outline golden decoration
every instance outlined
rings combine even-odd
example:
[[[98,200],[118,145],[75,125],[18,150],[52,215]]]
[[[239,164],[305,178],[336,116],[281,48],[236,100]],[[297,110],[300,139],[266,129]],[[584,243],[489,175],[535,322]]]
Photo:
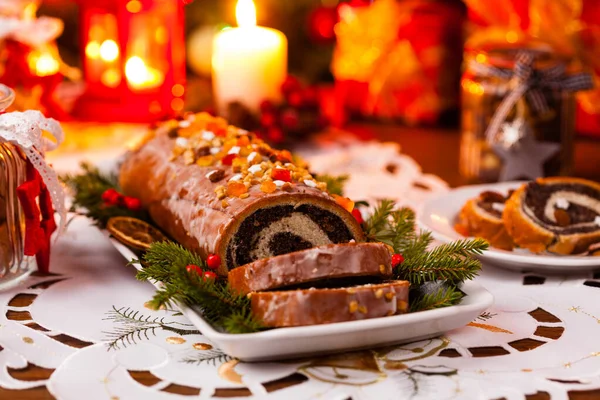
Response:
[[[166,340],[167,343],[172,344],[182,344],[186,342],[186,340],[180,337],[167,337]]]
[[[153,242],[165,241],[169,239],[157,229],[145,222],[136,218],[126,217],[111,217],[107,223],[107,230],[120,242],[127,246],[141,250],[147,250]]]
[[[491,332],[498,333],[502,333],[513,334],[513,332],[493,325],[480,323],[472,322],[471,322],[466,325],[469,326],[474,327],[486,330]]]
[[[571,362],[568,362],[563,365],[565,369],[571,368]]]
[[[219,377],[233,383],[239,384],[243,383],[242,376],[235,371],[235,367],[239,362],[239,360],[231,360],[224,363],[219,367],[218,372]]]
[[[581,307],[577,306],[573,306],[568,310],[576,313],[578,313],[581,309]]]
[[[195,349],[198,350],[209,350],[213,348],[213,346],[209,344],[205,343],[195,343],[191,346]]]
[[[25,336],[26,337],[22,337],[23,342],[27,343],[28,344],[33,344],[34,342],[34,341],[31,337]]]

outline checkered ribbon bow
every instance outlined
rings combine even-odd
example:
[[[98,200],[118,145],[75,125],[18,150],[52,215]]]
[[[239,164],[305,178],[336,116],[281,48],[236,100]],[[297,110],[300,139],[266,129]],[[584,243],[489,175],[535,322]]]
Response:
[[[516,55],[515,69],[511,70],[499,68],[473,61],[470,66],[475,73],[481,76],[492,76],[515,81],[516,83],[511,91],[503,100],[494,115],[486,131],[486,137],[489,143],[494,143],[500,127],[518,100],[525,94],[530,105],[537,113],[542,114],[548,112],[549,108],[542,89],[547,88],[574,92],[593,88],[592,78],[588,73],[566,74],[566,67],[563,63],[543,69],[534,68],[535,55],[531,52],[523,51]]]

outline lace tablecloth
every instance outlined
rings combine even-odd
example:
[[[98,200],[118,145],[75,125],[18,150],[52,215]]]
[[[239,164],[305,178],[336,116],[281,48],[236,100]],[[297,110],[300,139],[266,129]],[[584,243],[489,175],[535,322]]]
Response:
[[[12,289],[0,293],[0,388],[23,389],[44,386],[58,399],[173,399],[231,397],[249,399],[480,399],[522,399],[528,394],[546,392],[554,399],[566,399],[569,391],[582,391],[600,388],[600,275],[546,276],[500,270],[486,265],[478,281],[495,295],[495,305],[465,327],[448,333],[442,337],[410,344],[313,359],[253,364],[240,362],[222,353],[175,310],[152,311],[144,306],[154,291],[150,284],[134,280],[135,270],[129,267],[103,234],[82,217],[76,217],[55,247],[51,265],[52,276],[32,276]],[[376,163],[361,163],[359,156],[350,165],[342,152],[325,160],[315,157],[314,167],[340,173],[359,168],[362,173],[353,175],[348,187],[349,195],[366,198],[395,197],[411,206],[446,188],[439,179],[422,175],[414,162],[386,146],[362,146],[361,154],[378,155]],[[19,371],[31,365],[51,371],[49,378],[36,381],[19,379]],[[372,172],[368,191],[361,191],[362,174],[368,174]]]

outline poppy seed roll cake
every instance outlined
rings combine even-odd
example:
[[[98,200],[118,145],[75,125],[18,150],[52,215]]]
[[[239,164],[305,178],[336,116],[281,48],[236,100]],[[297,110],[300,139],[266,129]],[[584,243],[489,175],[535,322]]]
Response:
[[[352,204],[348,199],[331,197],[326,191],[324,184],[315,180],[304,167],[293,164],[290,152],[274,150],[252,134],[228,125],[224,120],[197,113],[181,121],[172,120],[164,123],[151,133],[139,147],[128,154],[120,169],[120,185],[126,195],[139,198],[156,224],[173,239],[204,257],[211,253],[218,254],[223,262],[218,273],[225,275],[229,269],[261,259],[328,244],[364,241],[362,229],[351,214]]]
[[[513,238],[516,244],[537,253],[547,251],[559,254],[571,254],[585,252],[592,243],[600,242],[600,184],[579,178],[558,177],[554,178],[541,178],[524,185],[515,192],[507,202],[503,215],[506,228]]]

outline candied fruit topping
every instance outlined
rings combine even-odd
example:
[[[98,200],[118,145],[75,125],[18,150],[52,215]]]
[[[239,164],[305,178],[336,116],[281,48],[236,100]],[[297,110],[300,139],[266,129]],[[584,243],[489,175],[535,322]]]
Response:
[[[205,176],[215,184],[228,175],[227,168],[211,173],[217,166],[230,166],[233,179],[229,178],[227,187],[218,185],[214,193],[220,201],[228,197],[249,198],[248,192],[251,187],[260,185],[260,190],[265,193],[272,193],[278,190],[292,192],[297,184],[327,192],[326,183],[317,181],[308,171],[308,166],[302,159],[294,159],[290,151],[274,149],[254,134],[228,124],[225,119],[214,117],[206,113],[184,115],[183,119],[167,121],[156,127],[155,134],[164,134],[172,140],[173,146],[170,160],[188,165],[195,164],[201,167],[209,167]],[[230,184],[235,181],[235,185]]]
[[[335,199],[336,203],[351,213],[354,208],[354,202],[348,198],[334,194],[334,195],[331,196]]]

